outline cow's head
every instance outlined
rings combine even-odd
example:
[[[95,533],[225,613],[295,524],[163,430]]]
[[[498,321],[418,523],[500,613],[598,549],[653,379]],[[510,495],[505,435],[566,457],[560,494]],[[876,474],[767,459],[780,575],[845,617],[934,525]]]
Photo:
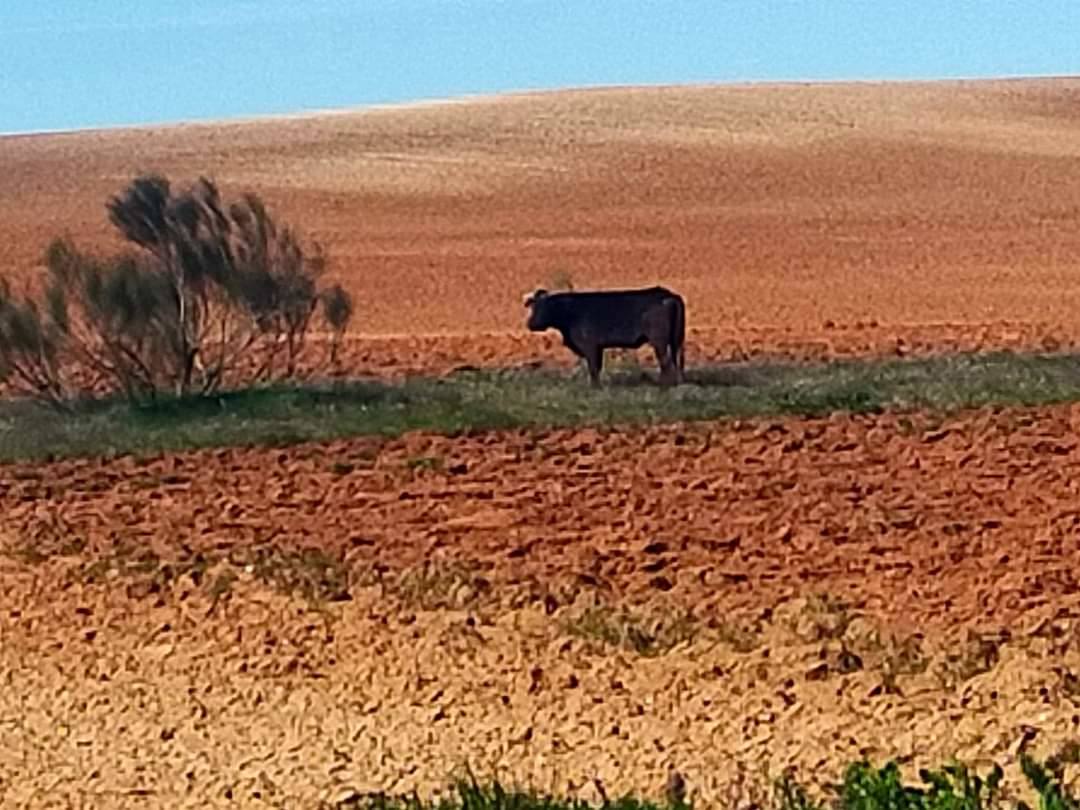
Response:
[[[531,310],[527,322],[527,328],[531,331],[543,331],[550,327],[547,311],[547,291],[543,289],[538,289],[524,298],[524,306]]]

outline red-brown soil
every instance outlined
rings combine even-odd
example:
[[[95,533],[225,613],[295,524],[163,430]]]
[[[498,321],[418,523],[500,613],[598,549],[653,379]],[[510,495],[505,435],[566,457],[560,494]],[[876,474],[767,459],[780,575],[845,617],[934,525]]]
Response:
[[[570,583],[633,598],[668,592],[709,613],[758,608],[820,588],[884,619],[923,628],[976,622],[1007,623],[1034,608],[1068,597],[1077,590],[1075,535],[1080,410],[1064,407],[1037,412],[1006,410],[940,422],[926,418],[885,416],[735,423],[733,427],[695,425],[625,431],[498,432],[465,439],[415,433],[397,441],[368,438],[289,450],[229,449],[147,460],[125,459],[7,467],[9,485],[0,502],[7,530],[32,538],[43,512],[85,543],[86,554],[108,555],[119,545],[152,550],[164,558],[273,543],[294,549],[310,546],[343,555],[362,568],[400,570],[432,561],[468,562],[496,584]]]
[[[658,792],[672,764],[702,797],[725,803],[742,767],[795,765],[807,780],[831,778],[859,755],[933,765],[952,755],[1012,764],[1022,745],[1045,756],[1080,727],[1078,408],[1065,406],[932,417],[914,414],[601,431],[511,432],[456,438],[416,435],[273,450],[220,450],[161,457],[0,466],[0,805],[18,807],[316,806],[364,789],[431,790],[460,764],[562,792]],[[1002,347],[1069,347],[1080,337],[1075,274],[1080,264],[1080,137],[1075,106],[1080,80],[668,89],[574,92],[276,121],[0,139],[0,268],[28,279],[49,237],[68,231],[85,245],[114,248],[102,203],[139,170],[162,170],[180,182],[208,172],[230,193],[250,189],[330,249],[333,275],[353,288],[360,307],[346,353],[350,369],[388,374],[537,361],[570,364],[554,336],[524,333],[521,294],[565,271],[578,287],[664,282],[686,294],[690,319],[689,363],[774,355],[811,359]],[[654,658],[599,640],[598,615],[629,608],[673,646]]]
[[[643,790],[655,795],[672,763],[706,796],[725,795],[740,765],[797,766],[806,779],[819,779],[860,755],[913,757],[922,765],[953,755],[1009,761],[1032,727],[1042,755],[1077,731],[1077,615],[1077,407],[960,415],[939,423],[924,417],[849,417],[623,431],[489,434],[460,440],[418,434],[391,441],[364,439],[289,450],[222,450],[147,460],[91,461],[5,468],[3,671],[7,754],[0,754],[0,785],[15,802],[50,787],[52,797],[137,795],[161,808],[186,799],[220,805],[326,798],[364,789],[433,789],[463,763],[560,791]],[[660,657],[644,657],[573,634],[589,605],[635,609],[645,622],[675,632],[686,610],[700,632]],[[349,571],[316,607],[271,587],[279,570],[302,584],[317,564],[280,556],[315,548]]]

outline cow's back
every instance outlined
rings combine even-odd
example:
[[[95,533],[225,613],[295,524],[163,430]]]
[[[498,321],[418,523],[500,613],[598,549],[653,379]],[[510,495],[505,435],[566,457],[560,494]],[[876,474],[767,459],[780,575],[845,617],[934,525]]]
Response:
[[[555,304],[558,310],[558,322],[561,329],[584,329],[602,342],[618,345],[641,345],[643,320],[647,312],[672,298],[679,299],[678,295],[663,287],[655,286],[650,288],[591,291],[578,291],[552,294],[548,304]]]

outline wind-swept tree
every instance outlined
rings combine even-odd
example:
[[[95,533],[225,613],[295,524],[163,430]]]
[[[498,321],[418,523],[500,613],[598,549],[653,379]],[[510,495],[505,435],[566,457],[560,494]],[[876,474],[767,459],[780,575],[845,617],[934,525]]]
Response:
[[[211,393],[246,376],[250,380],[296,376],[318,306],[333,336],[328,355],[336,363],[337,347],[353,313],[352,299],[340,285],[319,289],[327,261],[318,245],[305,249],[293,229],[277,224],[257,195],[249,194],[226,206],[217,187],[205,177],[178,194],[163,175],[143,175],[106,203],[110,221],[134,249],[103,259],[81,252],[68,238],[54,240],[45,253],[48,276],[43,303],[13,296],[7,284],[0,286],[0,375],[21,390],[52,402],[63,401],[72,391],[65,375],[72,366],[102,385],[137,402],[163,394]]]

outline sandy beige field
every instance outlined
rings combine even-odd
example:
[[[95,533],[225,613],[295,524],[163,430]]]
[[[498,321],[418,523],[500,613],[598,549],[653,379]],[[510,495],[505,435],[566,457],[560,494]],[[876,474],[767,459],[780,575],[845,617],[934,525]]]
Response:
[[[1064,406],[958,414],[763,420],[642,430],[509,432],[455,438],[415,435],[269,450],[251,449],[0,467],[0,797],[3,807],[343,807],[356,791],[435,789],[459,766],[560,792],[658,795],[670,766],[685,773],[693,795],[724,805],[744,802],[762,764],[819,783],[859,756],[935,765],[951,755],[1008,765],[1012,785],[1021,748],[1044,756],[1080,733],[1079,408]],[[521,293],[568,275],[577,287],[665,283],[686,295],[690,325],[687,363],[770,355],[806,358],[1075,345],[1080,338],[1080,79],[1027,81],[631,89],[566,92],[270,121],[0,138],[0,271],[30,279],[50,237],[67,232],[87,247],[114,248],[103,203],[138,171],[162,171],[180,183],[206,172],[232,194],[251,189],[330,251],[333,276],[349,285],[360,305],[346,355],[351,371],[386,373],[570,359],[554,338],[524,332]]]

